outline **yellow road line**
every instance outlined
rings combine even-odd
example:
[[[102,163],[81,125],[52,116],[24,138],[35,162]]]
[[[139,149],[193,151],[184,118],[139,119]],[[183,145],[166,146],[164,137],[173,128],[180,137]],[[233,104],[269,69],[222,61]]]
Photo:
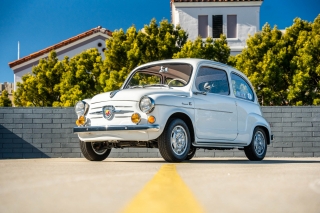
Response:
[[[161,213],[172,212],[177,213],[182,212],[186,213],[191,212],[193,213],[204,212],[202,208],[196,200],[192,193],[183,181],[177,172],[175,165],[171,164],[166,164],[168,165],[163,165],[150,182],[148,182],[142,190],[142,191],[138,193],[127,207],[125,208],[124,213]]]

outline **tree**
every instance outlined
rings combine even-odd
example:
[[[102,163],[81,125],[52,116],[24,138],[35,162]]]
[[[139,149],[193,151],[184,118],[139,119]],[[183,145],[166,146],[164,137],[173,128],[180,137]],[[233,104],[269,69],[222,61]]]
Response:
[[[289,86],[288,98],[293,104],[298,105],[320,105],[320,40],[320,15],[318,15],[313,24],[308,24],[310,27],[310,29],[299,32],[299,36],[297,40],[296,47],[298,48],[296,56],[295,55],[293,59],[293,63],[296,68],[294,72],[293,80],[293,84]]]
[[[319,31],[316,30],[318,21],[320,16],[318,16],[313,24],[298,18],[295,19],[293,25],[283,33],[275,27],[271,29],[270,25],[266,24],[261,31],[250,37],[247,41],[247,47],[239,55],[230,58],[228,63],[234,66],[246,74],[255,88],[259,100],[262,105],[306,105],[318,103],[317,100],[313,101],[319,94],[316,84],[319,74],[314,71],[319,64],[317,53],[318,49],[317,42]]]
[[[103,90],[98,80],[101,74],[101,73],[105,72],[102,58],[100,54],[96,48],[92,48],[85,51],[77,55],[70,59],[67,57],[61,62],[64,67],[64,71],[62,74],[60,82],[56,85],[55,90],[60,92],[60,99],[54,102],[53,101],[53,106],[62,106],[66,107],[73,106],[80,100],[86,99],[91,97],[98,93],[102,92]]]
[[[112,38],[106,41],[106,46],[104,66],[107,71],[101,74],[99,78],[99,82],[105,91],[115,90],[121,87],[122,84],[131,70],[140,65],[152,61],[172,58],[174,54],[181,50],[187,39],[187,34],[178,25],[176,28],[166,20],[161,21],[159,26],[154,18],[152,19],[149,25],[144,25],[144,30],[137,31],[134,26],[130,27],[125,33],[122,29],[114,32]]]
[[[224,63],[227,63],[230,55],[230,49],[228,45],[227,44],[226,36],[225,35],[221,35],[219,39],[214,40],[210,37],[206,38],[205,42],[201,37],[199,37],[194,41],[188,40],[186,44],[182,47],[180,51],[174,54],[173,58],[199,58],[212,60]]]
[[[53,103],[60,100],[60,92],[55,88],[59,85],[64,68],[63,64],[59,61],[55,52],[51,51],[48,56],[48,58],[40,59],[39,64],[32,68],[32,74],[27,74],[22,77],[22,83],[17,82],[17,89],[14,93],[14,102],[16,106],[43,106],[41,107],[49,106],[53,106]]]
[[[8,92],[5,90],[3,90],[1,95],[0,98],[0,107],[12,107],[12,103],[8,96]]]

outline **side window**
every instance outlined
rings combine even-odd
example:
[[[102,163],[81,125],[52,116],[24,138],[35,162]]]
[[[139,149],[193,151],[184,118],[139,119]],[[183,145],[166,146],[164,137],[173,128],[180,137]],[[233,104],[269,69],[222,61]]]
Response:
[[[209,67],[201,67],[198,72],[195,82],[196,88],[200,91],[204,91],[209,93],[213,93],[223,95],[229,95],[229,86],[228,82],[227,73],[226,72],[222,70]]]
[[[232,87],[234,93],[237,98],[246,99],[244,100],[254,101],[254,95],[252,90],[248,83],[241,77],[237,75],[232,73],[231,75]]]

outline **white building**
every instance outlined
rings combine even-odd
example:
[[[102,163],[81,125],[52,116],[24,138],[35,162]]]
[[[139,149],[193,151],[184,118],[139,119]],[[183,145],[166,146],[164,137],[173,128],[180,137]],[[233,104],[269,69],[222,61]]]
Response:
[[[30,54],[30,55],[9,63],[10,68],[14,71],[14,90],[16,90],[16,82],[22,82],[22,76],[27,73],[31,73],[32,67],[38,64],[40,59],[47,57],[51,50],[55,50],[57,54],[58,59],[61,60],[66,56],[72,57],[90,48],[97,48],[100,53],[104,57],[103,52],[105,48],[105,40],[110,38],[112,36],[112,32],[99,26],[73,37],[63,41],[59,42],[59,43],[34,53]]]
[[[9,82],[3,82],[5,83],[0,83],[0,97],[2,93],[5,89],[8,92],[8,96],[11,101],[13,100],[13,94],[14,84]]]
[[[234,55],[240,53],[245,46],[248,35],[252,35],[259,31],[260,13],[260,7],[263,1],[264,0],[171,0],[171,8],[172,22],[175,26],[179,24],[189,35],[189,39],[194,40],[200,35],[203,38],[211,37],[214,38],[219,38],[221,34],[225,34],[229,45],[231,49],[231,54]]]

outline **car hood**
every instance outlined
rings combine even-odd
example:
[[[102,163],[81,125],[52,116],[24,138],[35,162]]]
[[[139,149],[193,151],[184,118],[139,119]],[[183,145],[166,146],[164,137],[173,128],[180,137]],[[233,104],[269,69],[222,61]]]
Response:
[[[99,94],[93,97],[91,101],[92,102],[96,102],[112,100],[117,101],[138,101],[142,98],[141,97],[146,95],[153,96],[169,95],[172,96],[189,96],[189,93],[184,91],[179,90],[172,88],[134,88],[130,89],[126,89]],[[113,93],[113,97],[111,98],[109,93]]]

